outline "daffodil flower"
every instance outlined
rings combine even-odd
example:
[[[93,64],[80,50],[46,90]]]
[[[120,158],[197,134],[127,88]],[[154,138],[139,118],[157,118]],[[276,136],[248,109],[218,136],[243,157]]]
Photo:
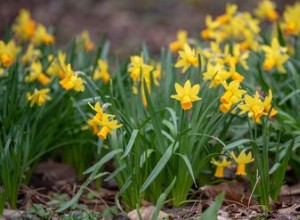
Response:
[[[98,61],[98,65],[93,75],[93,79],[96,80],[101,79],[104,83],[108,83],[110,79],[110,75],[108,71],[108,65],[107,61],[100,59]]]
[[[224,176],[224,168],[229,166],[231,165],[231,161],[227,161],[226,157],[223,156],[221,161],[218,161],[213,158],[212,159],[211,163],[216,166],[216,170],[214,176],[216,177],[223,178]]]
[[[184,46],[187,41],[187,33],[188,35],[187,31],[183,30],[179,30],[177,34],[177,40],[172,42],[171,42],[169,46],[171,51],[173,52],[177,52],[178,50],[183,49]]]
[[[123,126],[122,124],[118,124],[118,122],[119,121],[111,119],[115,116],[112,117],[111,115],[107,114],[104,113],[101,120],[96,120],[102,127],[98,133],[97,134],[97,135],[100,139],[104,140],[106,139],[108,134],[111,133],[112,133],[112,131]]]
[[[285,47],[281,47],[279,43],[277,38],[273,38],[272,43],[271,41],[271,46],[265,45],[262,46],[262,49],[265,53],[265,60],[263,64],[263,66],[266,71],[270,71],[273,67],[276,67],[281,73],[285,73],[286,71],[283,65],[289,58],[289,57],[287,54],[287,48]]]
[[[248,116],[253,118],[253,121],[256,123],[260,123],[261,121],[260,117],[261,118],[264,114],[265,116],[265,108],[264,104],[260,99],[258,91],[256,91],[254,98],[247,94],[244,99],[244,103],[243,103],[238,106],[242,111],[241,110],[240,114],[248,113]]]
[[[243,94],[247,93],[246,92],[245,90],[240,89],[240,82],[238,81],[233,81],[228,85],[225,81],[222,83],[226,91],[220,99],[220,102],[223,104],[220,106],[220,110],[223,112],[227,112],[233,105],[238,103],[242,98]]]
[[[198,95],[200,89],[200,85],[198,84],[197,84],[192,87],[191,84],[190,80],[187,80],[184,85],[184,87],[182,87],[177,83],[175,83],[175,89],[177,93],[176,95],[172,95],[171,98],[175,99],[181,102],[181,106],[183,110],[188,110],[192,108],[192,102],[201,100],[201,99]]]
[[[50,89],[48,88],[40,90],[36,90],[32,93],[27,93],[27,99],[30,103],[30,107],[33,107],[34,104],[37,104],[39,106],[43,105],[46,101],[51,100],[51,97],[47,95],[50,91]]]
[[[22,9],[16,19],[16,22],[13,24],[12,29],[14,33],[17,38],[23,41],[27,41],[31,39],[33,36],[36,30],[36,22],[32,19],[30,14],[28,10]]]
[[[278,19],[279,15],[278,14],[275,10],[276,6],[275,3],[269,0],[264,0],[260,2],[256,10],[254,11],[257,16],[258,17],[263,20],[266,19],[267,19],[272,22],[274,22]]]
[[[190,66],[198,67],[198,57],[196,52],[195,49],[191,49],[191,47],[187,44],[185,44],[183,50],[179,51],[179,60],[175,65],[176,68],[180,68],[183,67],[183,68],[182,72],[185,73]]]
[[[245,165],[254,161],[254,158],[252,156],[252,152],[248,152],[250,153],[246,154],[245,151],[243,151],[237,156],[237,158],[234,152],[230,152],[231,156],[237,164],[238,165],[237,168],[236,175],[247,175],[245,168],[246,167]]]
[[[72,69],[70,64],[67,65],[67,66],[63,68],[65,72],[65,77],[59,82],[62,87],[66,90],[70,90],[74,89],[76,91],[81,92],[85,90],[84,83],[84,81],[77,75],[79,74],[74,73]]]

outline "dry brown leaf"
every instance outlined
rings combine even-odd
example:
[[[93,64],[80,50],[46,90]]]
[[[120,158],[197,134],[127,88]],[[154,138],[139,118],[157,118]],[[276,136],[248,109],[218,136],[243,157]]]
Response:
[[[153,212],[155,209],[155,207],[151,205],[152,206],[141,207],[139,210],[139,211],[141,215],[143,220],[150,220]],[[128,218],[131,220],[139,220],[139,216],[137,210],[135,209],[127,214]],[[158,217],[158,219],[161,219],[165,218],[165,220],[168,216],[168,219],[172,219],[171,216],[161,211],[160,210]]]

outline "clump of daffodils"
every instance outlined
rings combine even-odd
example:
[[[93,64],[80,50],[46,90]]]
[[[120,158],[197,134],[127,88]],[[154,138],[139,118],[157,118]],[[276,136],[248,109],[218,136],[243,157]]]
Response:
[[[261,121],[261,117],[264,116],[274,117],[277,113],[276,109],[272,107],[272,92],[273,91],[269,90],[269,95],[265,97],[264,101],[261,99],[259,94],[257,90],[253,98],[251,95],[246,94],[243,103],[239,104],[238,106],[241,111],[240,114],[242,114],[247,113],[249,117],[251,117],[255,123],[260,123]]]
[[[91,108],[95,111],[95,116],[94,114],[93,118],[88,120],[88,125],[93,129],[93,133],[97,135],[98,137],[99,138],[103,140],[107,139],[107,135],[112,133],[115,129],[122,127],[122,124],[118,124],[118,121],[114,119],[116,117],[113,115],[105,113],[106,107],[101,108],[100,102],[98,102],[93,106],[90,104],[89,104]]]
[[[28,10],[22,9],[17,17],[15,22],[12,27],[12,29],[16,38],[24,42],[29,41],[33,43],[34,45],[47,44],[53,44],[55,40],[54,36],[52,34],[48,33],[45,26],[39,23],[38,23],[32,19],[30,14]]]

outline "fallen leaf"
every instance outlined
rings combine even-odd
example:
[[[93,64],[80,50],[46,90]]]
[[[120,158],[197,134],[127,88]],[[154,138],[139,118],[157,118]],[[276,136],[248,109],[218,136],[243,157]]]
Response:
[[[140,213],[143,220],[151,220],[151,218],[152,214],[155,209],[155,207],[151,205],[152,206],[141,207],[139,210]],[[138,213],[139,212],[135,209],[127,214],[127,217],[131,220],[138,220],[140,219]],[[160,210],[158,217],[158,219],[172,219],[171,216],[161,211]]]

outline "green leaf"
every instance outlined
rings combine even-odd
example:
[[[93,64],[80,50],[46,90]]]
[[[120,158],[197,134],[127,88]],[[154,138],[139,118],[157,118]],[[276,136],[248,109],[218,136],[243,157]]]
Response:
[[[105,155],[103,158],[91,167],[86,170],[83,174],[87,174],[93,172],[95,170],[99,170],[104,164],[110,160],[116,155],[123,152],[123,150],[121,149],[117,149],[115,150],[114,150]]]
[[[187,167],[192,178],[195,185],[197,186],[197,184],[195,180],[193,169],[190,161],[188,157],[186,156],[188,155],[183,155],[179,153],[176,154],[179,155],[184,161]]]
[[[217,215],[218,211],[220,208],[224,199],[225,193],[226,192],[223,192],[217,196],[215,202],[202,214],[198,220],[217,220]]]
[[[226,150],[230,150],[242,145],[246,143],[250,143],[254,141],[250,139],[242,139],[237,141],[236,141],[230,144],[226,144],[228,145],[223,149]]]
[[[130,152],[132,148],[138,134],[139,130],[135,129],[132,132],[130,139],[127,145],[124,153],[121,158],[122,159],[124,159]]]
[[[151,220],[157,220],[158,218],[159,213],[162,208],[167,197],[170,192],[173,188],[176,182],[177,177],[174,177],[173,181],[171,183],[165,191],[160,195],[156,204],[156,206],[154,212],[152,213]]]
[[[115,177],[117,175],[124,170],[127,166],[128,165],[124,164],[123,165],[119,167],[112,173],[107,177],[103,180],[105,181],[108,181]]]
[[[289,160],[290,160],[292,152],[293,147],[295,142],[295,137],[291,142],[287,149],[284,157],[282,161],[280,166],[278,168],[274,173],[274,175],[272,178],[275,180],[273,181],[274,185],[272,186],[272,190],[271,197],[275,200],[277,200],[285,175]]]
[[[140,190],[140,193],[144,192],[155,179],[159,174],[165,167],[167,163],[178,147],[178,143],[176,144],[174,143],[169,146],[159,161],[146,180],[142,186]]]

